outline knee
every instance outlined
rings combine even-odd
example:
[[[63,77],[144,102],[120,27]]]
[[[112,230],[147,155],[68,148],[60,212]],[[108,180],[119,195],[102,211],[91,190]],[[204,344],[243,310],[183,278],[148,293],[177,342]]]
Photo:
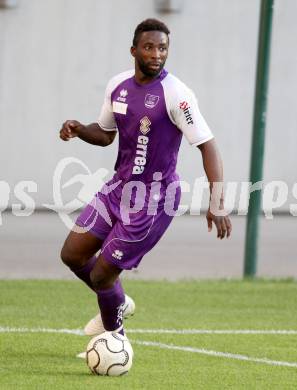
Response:
[[[97,291],[103,289],[107,289],[112,288],[113,284],[114,284],[114,280],[109,277],[103,272],[99,272],[94,267],[90,274],[90,279],[93,287],[95,291]]]
[[[67,266],[71,268],[72,267],[80,267],[81,265],[81,259],[78,255],[78,254],[73,251],[72,251],[64,245],[61,251],[60,256],[63,263]]]

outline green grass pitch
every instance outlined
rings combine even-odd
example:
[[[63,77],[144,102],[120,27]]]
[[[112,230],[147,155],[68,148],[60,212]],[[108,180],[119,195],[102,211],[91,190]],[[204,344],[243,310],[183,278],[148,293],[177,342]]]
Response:
[[[84,360],[76,358],[76,354],[84,350],[89,339],[85,336],[63,333],[19,332],[19,328],[80,329],[97,311],[96,298],[81,282],[71,281],[0,281],[0,389],[7,389],[126,389],[179,389],[252,389],[297,389],[297,334],[200,334],[180,334],[162,333],[163,329],[246,330],[297,330],[297,283],[292,280],[274,281],[269,280],[241,281],[226,281],[150,282],[124,280],[125,291],[134,298],[136,303],[136,314],[124,323],[135,352],[133,367],[127,376],[116,378],[95,376],[90,373]],[[220,352],[244,356],[248,358],[221,355],[215,356],[201,353],[201,350]],[[159,329],[160,333],[135,333],[137,329]],[[153,345],[140,345],[143,341],[157,343]],[[291,367],[281,363],[296,363]],[[275,365],[270,361],[278,361],[281,365]],[[267,360],[253,361],[258,358]],[[183,349],[174,349],[173,345]]]

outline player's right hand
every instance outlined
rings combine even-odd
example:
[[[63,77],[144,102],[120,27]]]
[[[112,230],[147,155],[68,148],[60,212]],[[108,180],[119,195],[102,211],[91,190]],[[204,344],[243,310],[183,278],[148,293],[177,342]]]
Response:
[[[79,136],[79,133],[83,126],[81,123],[75,120],[66,120],[68,121],[64,122],[62,127],[60,131],[60,138],[64,141],[68,141],[72,138]]]

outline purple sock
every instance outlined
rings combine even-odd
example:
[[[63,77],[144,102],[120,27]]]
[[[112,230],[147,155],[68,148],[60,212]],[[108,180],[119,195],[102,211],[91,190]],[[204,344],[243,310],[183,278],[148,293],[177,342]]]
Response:
[[[83,281],[93,290],[92,284],[90,278],[90,274],[97,260],[96,256],[92,256],[88,261],[83,267],[77,269],[73,268],[71,268],[72,272],[80,279]]]
[[[123,308],[125,300],[125,295],[121,283],[118,278],[117,280],[112,288],[105,290],[101,290],[97,291],[98,301],[101,313],[103,324],[105,329],[109,331],[113,331],[123,326]],[[118,333],[124,334],[123,328]]]

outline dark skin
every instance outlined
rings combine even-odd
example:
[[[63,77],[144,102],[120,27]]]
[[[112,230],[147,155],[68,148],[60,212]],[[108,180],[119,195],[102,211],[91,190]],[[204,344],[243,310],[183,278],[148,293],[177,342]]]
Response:
[[[156,31],[148,31],[141,34],[136,46],[132,46],[130,51],[135,60],[135,79],[138,84],[146,84],[158,77],[166,61],[168,54],[169,42],[168,37],[164,32]],[[71,231],[66,239],[61,252],[61,257],[64,263],[72,268],[79,268],[85,265],[91,257],[101,249],[102,245],[102,241],[89,232],[82,233],[78,233]],[[63,125],[60,131],[60,138],[64,141],[68,141],[73,138],[77,137],[86,142],[91,144],[105,147],[111,144],[114,140],[117,131],[105,131],[100,127],[98,123],[92,123],[88,125],[84,125],[75,120],[67,120]],[[205,171],[210,185],[210,191],[212,192],[213,182],[223,182],[223,167],[221,158],[214,140],[211,140],[198,146],[201,152]],[[106,289],[111,288],[121,272],[121,269],[107,262],[101,254],[90,276],[94,289]],[[209,209],[206,216],[208,225],[208,230],[211,231],[213,222],[217,230],[217,237],[220,239],[230,236],[232,228],[231,223],[228,216],[216,216]],[[222,211],[224,206],[223,194],[220,194],[218,202]]]
[[[159,74],[163,68],[167,59],[168,55],[169,43],[168,36],[164,32],[156,31],[151,31],[147,32],[143,32],[141,35],[136,47],[132,46],[130,50],[131,54],[135,59],[135,78],[138,84],[146,84],[152,81],[159,76]]]
[[[210,184],[210,192],[212,196],[213,183],[223,183],[223,166],[221,157],[214,139],[213,139],[198,146],[201,152],[202,156],[204,169],[206,173],[208,180]],[[206,217],[208,226],[209,233],[212,229],[212,224],[216,225],[217,233],[217,238],[222,239],[225,237],[229,238],[231,234],[232,229],[232,225],[230,220],[228,216],[215,215],[211,212],[209,207]],[[219,212],[223,212],[224,208],[224,204],[223,191],[219,194],[216,195],[220,198],[215,199],[218,204]]]

